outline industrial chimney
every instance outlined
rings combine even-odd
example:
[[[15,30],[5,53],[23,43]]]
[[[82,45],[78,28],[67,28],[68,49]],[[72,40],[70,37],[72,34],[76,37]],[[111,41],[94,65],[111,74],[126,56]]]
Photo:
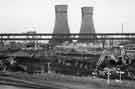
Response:
[[[69,34],[70,33],[68,25],[67,14],[67,7],[69,6],[65,5],[56,5],[55,8],[55,16],[56,14],[55,20],[55,24],[53,34]],[[65,39],[70,37],[66,35],[67,36],[63,35],[55,35],[57,36],[53,36],[51,42],[53,44],[59,43],[63,43],[65,41],[70,41]],[[66,38],[62,40],[58,40],[60,39],[62,39],[60,38]]]
[[[93,20],[93,7],[83,7],[81,8],[82,12],[82,24],[81,25],[80,34],[84,34],[87,33],[85,34],[95,33],[95,30]],[[85,35],[81,36],[83,35],[79,36],[79,38],[92,38],[96,36],[91,35],[87,35],[83,36]],[[80,42],[90,42],[90,40],[80,40],[82,39],[78,40]]]

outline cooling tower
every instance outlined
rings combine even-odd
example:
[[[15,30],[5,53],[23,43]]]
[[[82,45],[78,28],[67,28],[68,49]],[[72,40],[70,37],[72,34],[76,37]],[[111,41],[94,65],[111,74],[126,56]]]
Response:
[[[55,8],[55,24],[53,34],[69,34],[70,33],[68,24],[67,15],[67,7],[69,6],[65,5],[56,5]],[[65,39],[67,38],[70,36],[58,35],[57,36],[53,36],[51,42],[52,43],[56,43],[54,44],[59,43],[63,43],[65,41],[70,41],[68,40]],[[62,40],[57,40],[60,38],[61,39],[62,38],[66,38]]]
[[[82,12],[82,22],[80,32],[80,34],[89,33],[95,33],[95,30],[93,20],[93,7],[83,7],[81,8]],[[80,35],[79,38],[92,38],[96,36],[90,35],[84,35],[86,36],[82,35],[84,36]],[[80,40],[82,39],[78,40],[80,42],[88,42],[88,40]],[[89,39],[89,41],[90,41],[90,40]]]

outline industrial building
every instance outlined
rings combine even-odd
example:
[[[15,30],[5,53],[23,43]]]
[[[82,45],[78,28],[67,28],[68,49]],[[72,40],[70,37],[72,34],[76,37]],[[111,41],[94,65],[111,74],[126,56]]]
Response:
[[[87,34],[89,35],[80,35],[79,38],[81,38],[77,41],[82,42],[89,42],[88,40],[84,40],[86,41],[80,39],[87,38],[92,38],[95,36],[89,34],[91,34],[96,33],[95,30],[93,20],[93,7],[83,7],[81,8],[82,14],[82,21],[80,30],[80,34]]]
[[[61,34],[65,34],[69,34],[70,32],[68,24],[67,14],[68,10],[67,12],[68,6],[66,5],[56,5],[55,8],[55,24],[53,32],[53,34],[60,34],[62,35],[57,35],[53,36],[51,41],[49,41],[53,44],[61,43],[65,41],[70,41],[68,40],[60,40],[61,38],[65,38],[65,39],[69,37],[68,35],[67,35],[66,36]]]

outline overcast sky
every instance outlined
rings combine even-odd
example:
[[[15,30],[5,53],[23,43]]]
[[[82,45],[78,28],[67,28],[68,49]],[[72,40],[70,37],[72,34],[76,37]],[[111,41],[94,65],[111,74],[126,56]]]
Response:
[[[54,6],[57,4],[67,4],[68,6],[68,20],[70,31],[73,33],[78,33],[80,29],[81,23],[81,10],[80,8],[84,6],[93,6],[94,8],[94,23],[96,32],[100,33],[101,32],[121,32],[122,24],[123,22],[124,26],[124,32],[135,32],[135,0],[0,0],[0,32],[26,32],[26,31],[31,29],[32,26],[36,28],[34,29],[38,32],[50,33],[53,32],[54,25],[55,19]]]

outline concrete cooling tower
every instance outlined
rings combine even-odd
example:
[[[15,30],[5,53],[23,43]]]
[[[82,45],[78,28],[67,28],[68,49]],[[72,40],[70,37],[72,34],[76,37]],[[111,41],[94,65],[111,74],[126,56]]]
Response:
[[[68,24],[67,15],[67,7],[69,6],[65,5],[56,5],[55,8],[55,24],[53,34],[69,34],[70,33]],[[53,36],[51,42],[52,43],[56,43],[54,44],[59,43],[63,43],[65,41],[70,41],[65,39],[63,40],[57,40],[57,38],[61,38],[59,39],[63,38],[67,38],[70,36],[58,35],[60,36],[56,35],[58,36]]]
[[[93,7],[83,7],[81,8],[82,12],[82,22],[80,32],[80,34],[89,33],[95,33],[95,30],[93,20]],[[79,36],[79,38],[92,38],[95,36],[89,35],[86,36],[82,35],[84,36]],[[80,40],[82,39],[78,40],[80,42],[90,42],[87,40]]]

